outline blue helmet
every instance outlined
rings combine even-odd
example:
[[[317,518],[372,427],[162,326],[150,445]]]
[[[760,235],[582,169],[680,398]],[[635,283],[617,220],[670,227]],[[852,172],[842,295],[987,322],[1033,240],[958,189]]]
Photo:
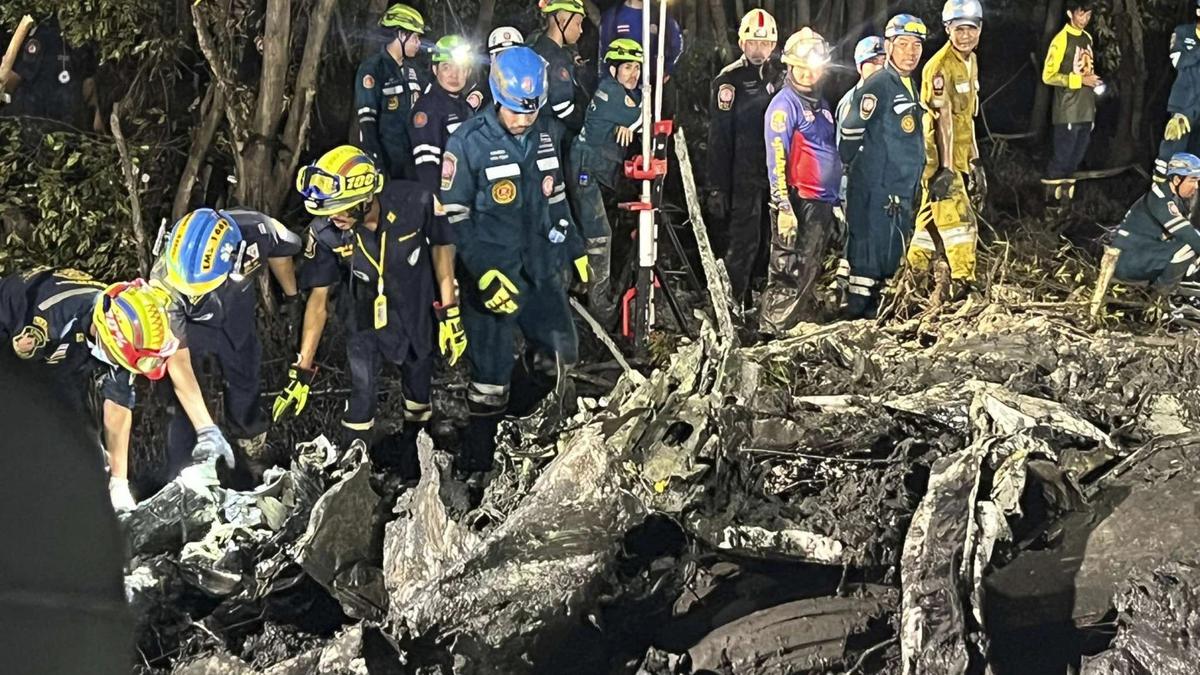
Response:
[[[863,64],[873,59],[886,56],[883,39],[877,36],[869,36],[859,41],[856,46],[854,52],[854,59],[856,67],[860,69]]]
[[[234,219],[226,212],[205,208],[191,212],[179,220],[172,229],[168,237],[160,270],[160,280],[170,288],[189,297],[198,297],[216,290],[233,272],[238,250],[243,240],[241,232]]]
[[[928,30],[925,23],[920,18],[910,14],[900,14],[891,18],[888,22],[885,29],[885,39],[892,39],[903,36],[910,36],[925,41],[928,36]]]
[[[545,61],[531,48],[524,46],[514,46],[495,55],[489,78],[490,89],[495,103],[518,113],[533,113],[539,111],[547,102],[548,81]]]
[[[1179,176],[1185,178],[1200,177],[1200,157],[1189,153],[1175,153],[1168,162],[1166,172],[1168,176]]]

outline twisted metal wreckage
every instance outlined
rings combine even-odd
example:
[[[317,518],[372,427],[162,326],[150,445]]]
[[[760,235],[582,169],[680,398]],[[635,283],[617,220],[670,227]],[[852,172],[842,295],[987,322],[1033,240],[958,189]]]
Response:
[[[450,457],[421,438],[421,482],[405,491],[378,484],[361,454],[340,452],[322,439],[298,448],[290,469],[273,469],[257,491],[237,492],[178,480],[128,516],[125,524],[134,558],[125,587],[139,619],[144,670],[187,674],[623,672],[642,674],[832,672],[972,673],[1063,672],[1083,654],[1082,673],[1191,673],[1200,603],[1194,499],[1200,472],[1189,450],[1200,443],[1200,350],[1193,334],[1163,338],[1078,330],[1067,319],[970,301],[940,318],[934,337],[907,324],[885,327],[863,322],[802,326],[787,337],[747,349],[737,344],[725,276],[698,235],[714,305],[699,334],[649,377],[628,369],[605,400],[581,400],[575,416],[559,420],[557,400],[504,430],[523,445],[519,457],[492,482],[481,506],[470,511],[462,487],[449,478]]]

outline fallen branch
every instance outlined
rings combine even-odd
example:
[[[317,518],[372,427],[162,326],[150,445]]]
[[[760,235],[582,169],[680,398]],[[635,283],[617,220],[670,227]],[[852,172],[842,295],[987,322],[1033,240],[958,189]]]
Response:
[[[138,173],[130,155],[120,124],[119,114],[120,110],[120,102],[115,102],[110,117],[111,130],[120,156],[127,190],[129,195],[131,214],[131,225],[133,237],[135,243],[139,274],[143,278],[149,277],[149,254],[142,221],[142,213],[139,194],[139,180]]]
[[[580,317],[584,319],[592,329],[597,338],[603,343],[613,356],[624,372],[630,373],[632,370],[629,364],[603,328],[587,311],[579,302],[576,298],[570,297],[570,303],[572,307]]]

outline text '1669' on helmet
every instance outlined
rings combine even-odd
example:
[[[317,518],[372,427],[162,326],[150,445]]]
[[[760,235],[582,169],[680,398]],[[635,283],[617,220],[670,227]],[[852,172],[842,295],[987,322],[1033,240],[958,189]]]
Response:
[[[539,111],[546,104],[548,84],[545,61],[533,50],[524,46],[518,46],[503,51],[496,55],[490,72],[489,83],[493,98],[499,105],[515,112],[527,114]]]
[[[328,151],[315,162],[300,169],[297,175],[296,187],[303,197],[306,210],[313,215],[326,216],[344,212],[361,205],[370,200],[384,188],[384,177],[376,168],[371,158],[354,146],[344,145]]]
[[[179,348],[179,341],[172,331],[168,311],[170,297],[167,292],[140,279],[131,282],[123,282],[110,285],[98,297],[93,312],[93,323],[99,345],[112,363],[136,374],[142,374],[153,380],[161,379],[166,373],[166,360]]]
[[[156,266],[157,278],[169,288],[183,295],[195,298],[210,293],[220,287],[234,270],[238,250],[243,240],[241,232],[233,218],[227,212],[204,208],[187,214],[178,221],[169,233],[161,264]]]

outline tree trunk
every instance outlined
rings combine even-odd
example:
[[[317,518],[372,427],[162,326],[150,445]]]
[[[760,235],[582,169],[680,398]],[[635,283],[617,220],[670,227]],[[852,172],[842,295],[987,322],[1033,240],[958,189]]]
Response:
[[[1030,131],[1035,134],[1035,139],[1040,138],[1045,132],[1048,125],[1048,116],[1053,92],[1049,86],[1041,83],[1041,68],[1050,42],[1061,27],[1063,19],[1063,0],[1047,0],[1046,11],[1042,39],[1039,44],[1040,52],[1035,55],[1035,75],[1039,83],[1036,90],[1030,121]]]
[[[838,34],[846,34],[849,39],[842,41],[842,49],[848,53],[851,60],[853,57],[853,49],[859,38],[863,36],[868,26],[870,9],[868,5],[868,0],[849,0],[846,4],[846,31]]]
[[[729,36],[723,0],[710,0],[709,6],[714,37],[720,54],[720,59],[722,63],[728,60],[728,44]]]
[[[762,6],[764,10],[765,10],[773,16],[777,15],[776,14],[776,5],[775,0],[762,0]]]
[[[240,205],[270,213],[274,205],[270,203],[271,182],[270,178],[274,164],[273,148],[276,132],[284,110],[287,74],[290,58],[291,18],[291,0],[267,0],[263,40],[262,69],[253,120],[250,125],[251,135],[247,141],[243,161],[243,174],[239,175],[235,193]]]
[[[798,27],[808,26],[811,21],[811,0],[796,0],[796,7],[795,5],[796,14],[795,25]]]
[[[495,7],[495,0],[481,0],[479,12],[475,28],[475,35],[478,37],[486,37],[491,28],[493,20]]]
[[[1121,63],[1117,71],[1116,91],[1121,92],[1118,122],[1109,155],[1114,165],[1119,166],[1134,160],[1137,154],[1146,80],[1145,74],[1144,33],[1140,4],[1139,0],[1120,0],[1113,17],[1117,25],[1117,33],[1120,44]]]
[[[889,4],[888,0],[875,0],[873,13],[875,34],[882,35],[883,30],[889,18]]]
[[[193,128],[192,138],[186,163],[176,191],[172,209],[172,220],[178,220],[190,209],[193,190],[216,132],[224,116],[224,108],[225,100],[222,89],[214,84],[210,84],[201,105],[201,117],[200,124]]]
[[[748,10],[746,8],[744,0],[735,0],[734,6],[735,8],[735,18],[740,22],[741,18],[744,17]]]

